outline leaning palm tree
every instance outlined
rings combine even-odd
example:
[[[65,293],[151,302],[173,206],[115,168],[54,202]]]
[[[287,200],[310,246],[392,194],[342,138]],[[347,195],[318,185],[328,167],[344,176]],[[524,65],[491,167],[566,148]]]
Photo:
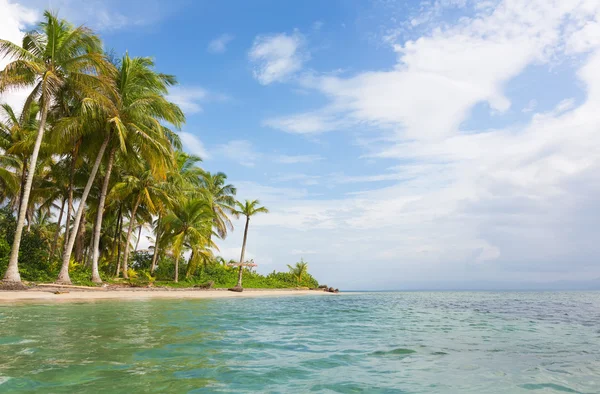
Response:
[[[244,215],[246,219],[243,241],[241,252],[240,263],[238,277],[238,281],[235,288],[242,289],[242,283],[243,267],[246,243],[250,217],[255,215],[259,213],[267,213],[269,212],[267,208],[260,205],[259,200],[245,200],[244,204],[243,202],[238,201],[235,202],[235,207],[232,212],[234,215],[239,216]]]
[[[287,265],[290,272],[296,279],[299,286],[301,283],[303,275],[304,277],[308,272],[308,263],[301,259],[301,261],[296,263],[295,266],[289,265],[290,264]]]
[[[4,153],[2,156],[2,166],[4,171],[7,171],[5,181],[9,186],[12,182],[8,178],[18,178],[18,190],[10,200],[10,207],[18,209],[24,192],[28,171],[28,160],[31,155],[35,141],[38,124],[37,116],[39,111],[36,105],[32,105],[28,113],[24,113],[19,116],[9,104],[0,104],[0,148]]]
[[[88,97],[97,96],[95,88],[101,79],[97,76],[104,65],[100,39],[90,30],[82,26],[76,28],[69,23],[46,10],[43,19],[37,29],[25,34],[21,46],[0,38],[0,57],[14,59],[0,73],[0,93],[13,89],[34,87],[25,102],[23,113],[29,113],[29,108],[35,100],[39,102],[40,117],[36,140],[29,161],[29,168],[36,168],[37,161],[45,130],[49,108],[54,98],[66,83]],[[15,233],[8,266],[4,279],[8,282],[20,282],[20,275],[18,269],[18,255],[25,218],[35,171],[29,171],[27,177],[20,206]]]
[[[189,264],[194,264],[200,259],[208,254],[208,248],[216,246],[210,240],[209,236],[212,231],[212,211],[210,206],[202,199],[190,199],[184,198],[178,203],[174,204],[173,211],[164,218],[165,234],[165,241],[168,241],[171,245],[175,261],[175,274],[174,281],[178,283],[179,275],[179,260],[183,247],[186,245],[190,247],[192,254]],[[193,271],[190,267],[188,273]]]
[[[113,110],[106,115],[106,126],[112,145],[110,149],[105,169],[104,178],[98,204],[95,227],[92,244],[92,282],[101,283],[98,269],[100,236],[105,204],[113,166],[117,150],[125,156],[129,152],[135,152],[150,162],[159,162],[164,166],[165,160],[160,160],[171,156],[169,137],[170,133],[161,122],[168,122],[179,128],[186,118],[180,108],[165,98],[168,92],[168,87],[176,83],[174,76],[158,73],[153,70],[154,63],[151,59],[142,57],[132,58],[126,53],[117,66],[117,72],[113,75],[117,93]]]

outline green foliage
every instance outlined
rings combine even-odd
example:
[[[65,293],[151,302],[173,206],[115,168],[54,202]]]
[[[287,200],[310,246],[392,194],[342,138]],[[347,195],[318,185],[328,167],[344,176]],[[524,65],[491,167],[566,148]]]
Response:
[[[54,274],[54,265],[48,263],[48,257],[49,243],[37,229],[33,228],[30,232],[25,231],[22,237],[19,256],[19,269],[23,280],[41,282],[53,281],[58,271]],[[9,209],[5,208],[0,211],[0,272],[4,272],[7,269],[10,252],[10,245],[12,245],[16,224],[16,219]]]
[[[298,283],[297,277],[288,272],[273,272],[267,275],[264,275],[245,269],[244,274],[244,287],[249,288],[266,288],[270,289],[281,288],[294,288],[299,286],[304,287],[314,288],[318,287],[318,282],[310,274],[306,273],[303,276],[302,281]],[[210,281],[214,281],[217,288],[228,288],[236,285],[238,276],[238,268],[214,264],[210,264],[205,267],[201,267],[198,275],[177,283],[162,280],[157,281],[157,285],[176,287],[189,287]]]

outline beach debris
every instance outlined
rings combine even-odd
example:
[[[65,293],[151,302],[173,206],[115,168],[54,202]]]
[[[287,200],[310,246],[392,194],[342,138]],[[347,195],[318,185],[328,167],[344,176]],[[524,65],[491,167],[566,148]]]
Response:
[[[213,281],[208,281],[208,282],[201,284],[197,284],[193,286],[194,288],[205,289],[212,289],[214,286],[215,282]]]
[[[241,292],[239,293],[243,292],[243,287],[239,286],[235,286],[235,287],[230,288],[227,290],[234,292]]]
[[[4,280],[0,280],[0,290],[12,290],[10,291],[19,290],[27,290],[28,288],[27,286],[20,282],[8,281]]]
[[[67,294],[71,292],[67,291],[62,291],[58,290],[60,291],[55,291],[54,294],[58,295],[63,294]]]

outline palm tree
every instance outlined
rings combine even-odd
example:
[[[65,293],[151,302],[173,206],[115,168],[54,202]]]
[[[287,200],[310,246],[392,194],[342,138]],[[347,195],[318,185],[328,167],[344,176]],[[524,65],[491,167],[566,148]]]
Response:
[[[237,190],[232,184],[226,184],[227,177],[222,171],[215,174],[205,171],[202,175],[202,185],[204,189],[206,198],[213,212],[213,224],[217,233],[223,240],[227,234],[227,230],[233,230],[233,226],[231,221],[228,216],[232,211],[235,204],[235,197]]]
[[[37,29],[25,34],[21,46],[0,38],[0,56],[14,59],[0,74],[0,93],[8,90],[34,86],[33,90],[26,100],[23,113],[29,113],[29,109],[33,102],[39,101],[40,117],[37,135],[29,163],[29,168],[36,168],[38,156],[46,127],[48,111],[53,99],[66,84],[89,97],[97,96],[96,88],[100,81],[98,75],[104,65],[104,60],[101,54],[101,43],[99,38],[88,29],[82,26],[75,28],[69,23],[46,11]],[[15,233],[8,266],[4,279],[8,282],[21,282],[18,267],[18,255],[25,218],[35,171],[28,171],[27,177],[19,211]]]
[[[216,246],[210,240],[209,236],[212,231],[212,211],[209,205],[203,199],[191,199],[183,198],[179,203],[174,204],[173,211],[164,218],[165,234],[165,238],[170,242],[175,260],[175,282],[178,282],[179,276],[179,260],[183,247],[187,245],[191,250],[192,254],[189,264],[194,264],[197,260],[193,259],[200,259],[208,253],[208,248]],[[188,269],[188,274],[193,270]]]
[[[305,276],[308,272],[308,263],[301,259],[301,261],[296,263],[295,266],[287,265],[289,269],[291,274],[295,277],[296,277],[298,285],[300,285],[303,276]]]
[[[124,251],[122,270],[124,278],[128,279],[127,266],[133,230],[136,225],[136,215],[139,207],[142,203],[151,214],[156,212],[156,202],[160,200],[164,200],[168,199],[165,183],[157,179],[147,163],[144,162],[142,168],[134,168],[129,175],[125,176],[122,182],[116,184],[111,192],[114,196],[123,200],[127,199],[133,204],[130,217]]]
[[[180,107],[166,100],[165,96],[168,92],[168,87],[176,83],[174,76],[158,73],[153,70],[154,63],[151,59],[140,57],[132,58],[126,53],[119,63],[117,71],[114,75],[114,82],[118,94],[115,98],[114,110],[107,115],[106,123],[113,143],[109,153],[102,188],[100,194],[92,245],[92,282],[101,283],[98,268],[100,234],[105,204],[113,165],[118,147],[122,154],[126,155],[128,151],[137,153],[150,162],[156,162],[170,155],[168,140],[169,132],[159,121],[166,121],[180,128],[185,119]]]
[[[0,176],[6,185],[18,184],[14,194],[10,198],[10,205],[19,209],[25,188],[28,171],[28,160],[32,152],[38,126],[37,116],[39,111],[37,105],[32,105],[27,113],[18,116],[12,107],[6,103],[0,106],[0,114],[4,120],[0,119],[0,147],[4,152],[2,159],[2,164],[3,170]],[[7,187],[7,192],[11,189]]]
[[[246,217],[246,221],[243,240],[243,243],[241,251],[240,263],[238,277],[238,281],[235,287],[241,290],[242,286],[242,281],[243,267],[246,243],[250,217],[255,215],[259,213],[267,213],[269,212],[267,208],[260,205],[259,200],[245,200],[245,202],[236,201],[235,204],[236,208],[232,209],[232,213],[237,216],[242,215]]]
[[[175,200],[190,196],[201,195],[197,191],[201,185],[200,178],[203,174],[203,170],[196,165],[201,161],[200,157],[194,155],[190,155],[179,150],[175,150],[173,157],[173,164],[168,171],[165,185],[168,190],[169,195],[176,197],[170,200]],[[151,267],[151,273],[157,269],[158,258],[160,254],[161,238],[164,232],[164,224],[162,219],[166,214],[170,205],[168,201],[159,200],[156,205],[158,214],[155,230],[155,239],[153,255]]]

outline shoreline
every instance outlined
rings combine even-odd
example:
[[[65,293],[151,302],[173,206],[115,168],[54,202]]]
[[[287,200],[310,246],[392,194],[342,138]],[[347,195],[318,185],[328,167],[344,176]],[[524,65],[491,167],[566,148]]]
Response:
[[[43,289],[37,288],[26,290],[0,290],[0,305],[23,301],[48,301],[52,302],[71,301],[116,300],[175,299],[207,299],[264,297],[289,296],[330,295],[335,294],[319,290],[273,289],[245,289],[241,293],[229,291],[225,289],[192,289],[188,288],[176,289],[156,289],[140,288],[102,289],[92,288],[88,289],[68,289],[57,287],[48,287]]]

